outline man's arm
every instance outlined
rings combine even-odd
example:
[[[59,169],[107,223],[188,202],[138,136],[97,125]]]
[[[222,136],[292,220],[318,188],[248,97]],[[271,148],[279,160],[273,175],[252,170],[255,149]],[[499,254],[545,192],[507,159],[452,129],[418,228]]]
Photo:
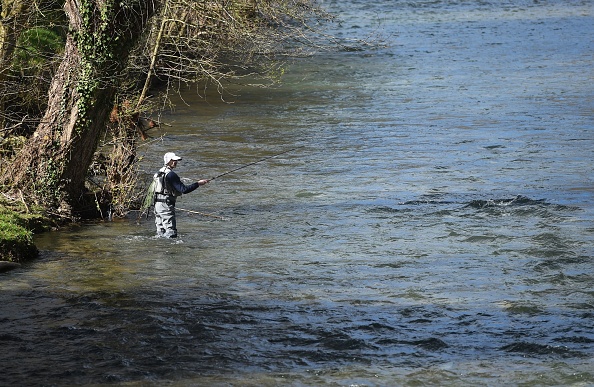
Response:
[[[167,174],[167,181],[172,189],[182,194],[186,194],[191,192],[198,188],[201,185],[199,181],[188,185],[182,183],[180,178],[175,172],[171,171],[171,172]]]

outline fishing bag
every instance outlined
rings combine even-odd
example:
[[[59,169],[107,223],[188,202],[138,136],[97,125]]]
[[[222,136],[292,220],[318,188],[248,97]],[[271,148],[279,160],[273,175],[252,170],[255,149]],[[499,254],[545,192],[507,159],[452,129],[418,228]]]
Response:
[[[147,195],[147,200],[151,200],[149,206],[154,206],[157,200],[157,194],[164,195],[162,196],[167,196],[169,193],[167,189],[166,178],[169,171],[170,170],[162,171],[161,170],[153,175],[153,180],[150,185]]]
[[[163,171],[158,171],[160,172],[155,173],[153,177],[154,190],[154,194],[158,194],[165,195],[166,184],[165,179],[167,173]]]

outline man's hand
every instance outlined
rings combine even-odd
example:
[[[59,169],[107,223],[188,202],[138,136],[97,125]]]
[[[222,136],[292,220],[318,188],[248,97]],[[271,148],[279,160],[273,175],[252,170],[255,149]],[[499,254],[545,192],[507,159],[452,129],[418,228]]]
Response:
[[[197,182],[199,186],[201,186],[206,184],[211,181],[207,179],[203,179],[201,180],[200,180]]]

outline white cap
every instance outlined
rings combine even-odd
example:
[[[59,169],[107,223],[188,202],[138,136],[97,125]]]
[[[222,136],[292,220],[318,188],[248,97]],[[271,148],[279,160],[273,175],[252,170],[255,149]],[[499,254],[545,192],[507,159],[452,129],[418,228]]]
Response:
[[[166,165],[172,160],[176,160],[174,161],[181,160],[183,159],[174,153],[173,152],[169,152],[164,155],[164,164]]]

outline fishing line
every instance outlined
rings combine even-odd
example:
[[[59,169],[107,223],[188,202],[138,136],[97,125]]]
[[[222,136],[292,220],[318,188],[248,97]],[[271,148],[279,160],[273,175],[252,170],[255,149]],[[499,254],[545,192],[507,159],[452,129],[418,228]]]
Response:
[[[300,146],[269,156],[268,156],[254,162],[249,163],[217,175],[207,180],[210,181],[216,179],[231,173],[242,169],[259,163],[278,156],[291,152],[303,147],[304,146]],[[211,214],[207,214],[200,212],[186,209],[177,207],[176,209],[178,210],[209,217],[218,218],[216,219],[226,220],[226,218],[219,216]]]
[[[263,158],[257,161],[247,164],[241,166],[215,176],[207,180],[211,181],[231,173],[242,169],[259,163],[278,156],[294,151],[298,149],[303,148],[303,146],[299,146],[277,154]]]
[[[222,220],[227,220],[227,218],[224,218],[224,217],[212,214],[209,214],[197,211],[187,209],[176,207],[176,210],[178,210],[186,212],[203,216],[207,217],[211,217]]]

